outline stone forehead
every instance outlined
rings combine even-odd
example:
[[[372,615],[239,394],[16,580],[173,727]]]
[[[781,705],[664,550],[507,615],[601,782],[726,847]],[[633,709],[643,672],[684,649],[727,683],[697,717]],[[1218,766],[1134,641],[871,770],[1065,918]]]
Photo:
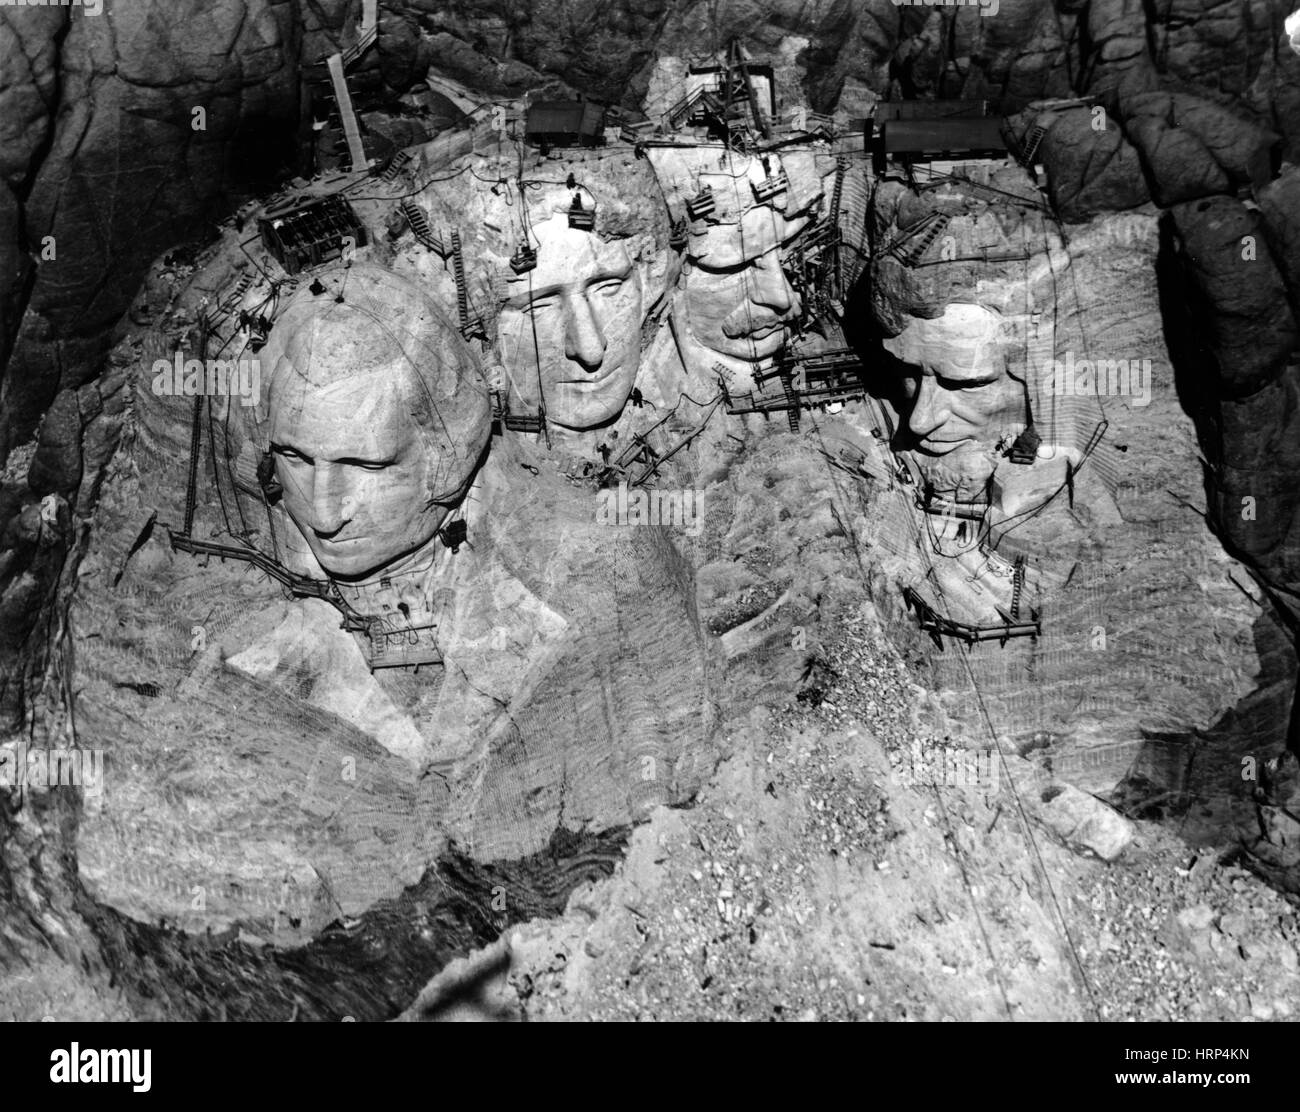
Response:
[[[825,190],[817,168],[815,151],[810,148],[795,148],[766,154],[766,167],[762,157],[727,153],[720,148],[703,147],[699,148],[655,148],[649,156],[673,217],[687,216],[686,201],[707,186],[714,192],[715,209],[707,218],[709,223],[737,223],[743,212],[758,205],[753,187],[770,176],[784,173],[789,187],[763,206],[789,215],[806,212],[815,205]]]
[[[472,357],[454,328],[417,282],[377,267],[357,266],[330,276],[325,293],[316,296],[307,289],[300,290],[275,322],[265,357],[275,369],[287,362],[299,376],[316,386],[378,371],[410,369],[440,394],[454,393],[462,379],[473,370]]]
[[[270,370],[270,380],[255,418],[265,437],[280,405],[294,405],[295,384],[312,390],[372,377],[377,382],[391,382],[403,401],[402,412],[437,445],[430,459],[431,481],[437,481],[445,458],[474,461],[490,436],[490,408],[487,385],[476,358],[439,308],[416,281],[371,264],[317,272],[327,289],[317,297],[302,289],[277,318],[261,360]],[[334,300],[341,291],[343,302]]]
[[[526,163],[522,170],[523,185],[522,204],[520,194],[520,167],[513,161],[480,160],[471,164],[471,187],[433,186],[429,199],[435,202],[434,221],[448,220],[462,227],[467,256],[508,256],[522,239],[522,222],[540,223],[568,210],[576,192],[585,208],[595,207],[595,236],[602,239],[647,235],[666,247],[669,228],[667,208],[653,173],[644,159],[636,159],[630,149],[616,148],[600,154]],[[566,185],[569,174],[573,175],[576,187]]]

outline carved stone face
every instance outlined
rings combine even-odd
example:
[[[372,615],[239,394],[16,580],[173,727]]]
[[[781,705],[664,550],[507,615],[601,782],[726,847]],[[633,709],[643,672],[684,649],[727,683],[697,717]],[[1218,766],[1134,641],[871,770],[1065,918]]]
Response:
[[[588,231],[569,227],[567,216],[559,212],[546,221],[534,224],[538,266],[525,274],[508,276],[506,300],[497,319],[500,356],[517,398],[527,409],[536,410],[543,390],[548,420],[570,429],[596,428],[618,416],[629,398],[639,367],[643,293],[640,274],[622,241],[605,241]]]
[[[315,389],[299,376],[286,376],[285,385],[272,400],[272,449],[285,507],[322,567],[332,574],[344,577],[362,576],[431,541],[446,516],[449,507],[430,501],[426,488],[426,447],[403,399],[404,390],[381,371]]]
[[[999,315],[988,308],[970,304],[950,304],[939,318],[914,320],[895,338],[885,341],[884,347],[909,366],[907,426],[919,451],[931,457],[945,457],[957,452],[974,453],[993,450],[1000,439],[1020,432],[1025,427],[1026,403],[1023,385],[1007,374],[998,341]]]
[[[322,569],[335,577],[357,579],[379,571],[429,543],[468,486],[490,432],[490,409],[484,384],[464,342],[417,288],[390,273],[356,266],[341,287],[347,301],[299,294],[277,321],[265,353],[273,366],[263,430],[283,492],[283,506]]]
[[[812,222],[822,186],[811,165],[794,158],[789,164],[772,156],[765,167],[759,159],[748,159],[727,172],[703,171],[693,178],[694,185],[711,189],[716,205],[715,214],[691,224],[683,289],[673,313],[704,361],[720,364],[730,372],[732,389],[749,389],[752,366],[778,353],[789,338],[789,326],[802,312],[801,300],[781,267],[785,254]],[[767,201],[758,202],[754,187],[782,171],[788,175],[789,187]]]
[[[781,268],[781,249],[802,230],[804,222],[792,226],[774,208],[751,208],[736,225],[714,225],[692,241],[684,304],[687,325],[693,338],[704,347],[734,359],[755,362],[775,354],[785,342],[786,325],[800,314],[802,302]]]

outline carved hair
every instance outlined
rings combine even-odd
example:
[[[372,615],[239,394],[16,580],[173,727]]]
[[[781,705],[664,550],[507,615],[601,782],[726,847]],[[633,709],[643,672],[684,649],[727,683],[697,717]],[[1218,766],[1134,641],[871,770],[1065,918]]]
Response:
[[[669,248],[671,224],[667,205],[648,159],[636,157],[631,147],[620,144],[597,150],[566,151],[564,159],[544,159],[529,151],[520,164],[517,154],[499,158],[472,157],[464,173],[454,175],[454,166],[421,195],[434,228],[453,227],[460,231],[472,303],[491,321],[505,297],[504,284],[512,254],[527,241],[536,245],[526,231],[568,209],[577,193],[585,209],[595,208],[594,235],[603,240],[622,240],[639,272],[643,289],[643,304],[647,313],[676,284],[678,258]],[[567,185],[568,174],[574,175],[574,188]]]

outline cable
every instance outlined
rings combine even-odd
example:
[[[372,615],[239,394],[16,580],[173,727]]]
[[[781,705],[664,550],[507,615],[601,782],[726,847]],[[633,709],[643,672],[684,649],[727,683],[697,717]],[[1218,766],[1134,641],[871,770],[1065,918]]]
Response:
[[[539,340],[536,325],[536,315],[532,308],[533,296],[533,286],[532,269],[527,272],[528,277],[529,299],[529,307],[527,311],[534,348],[539,400],[539,416],[541,417],[543,430],[546,426],[546,409]],[[525,210],[527,206],[521,205],[521,212]]]
[[[1098,1019],[1102,1017],[1096,997],[1081,960],[1035,838],[1020,794],[1001,746],[983,695],[970,662],[970,648],[962,645],[958,652],[979,708],[981,718],[999,758],[1001,771],[1005,775],[1015,800],[1025,834],[1045,883],[1060,922],[1062,935],[1073,958],[1082,983]],[[910,512],[906,519],[915,533],[918,548],[928,565],[927,576],[935,585],[941,602],[950,611],[946,593],[930,555],[920,541],[919,526]],[[814,422],[814,428],[821,439],[820,427]]]
[[[428,186],[451,180],[462,175],[471,169],[468,163],[460,169],[446,175],[432,177],[410,190],[400,194],[365,195],[353,196],[351,200],[390,201],[395,201],[407,198],[424,191]],[[321,196],[328,196],[333,194],[325,194]]]
[[[946,808],[940,799],[941,812],[951,841],[957,851],[962,879],[977,925],[990,960],[990,967],[999,990],[1008,1019],[1014,1022],[1015,1018],[997,957],[985,925],[964,860],[964,853],[956,839]],[[870,581],[857,540],[851,529],[845,529],[852,544],[865,590]],[[850,504],[834,468],[828,466],[827,470],[842,502],[846,507]],[[811,423],[820,445],[823,460],[828,459],[828,449],[819,423],[814,418]],[[916,523],[909,513],[908,520],[916,528]],[[938,785],[933,785],[935,793],[938,799]]]

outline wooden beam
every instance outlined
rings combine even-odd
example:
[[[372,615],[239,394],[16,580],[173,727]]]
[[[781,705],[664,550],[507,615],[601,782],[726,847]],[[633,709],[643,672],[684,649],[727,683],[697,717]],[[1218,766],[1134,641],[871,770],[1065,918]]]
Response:
[[[344,72],[344,61],[342,53],[336,53],[328,59],[328,66],[338,108],[350,154],[352,171],[366,170],[368,164],[361,138]]]

